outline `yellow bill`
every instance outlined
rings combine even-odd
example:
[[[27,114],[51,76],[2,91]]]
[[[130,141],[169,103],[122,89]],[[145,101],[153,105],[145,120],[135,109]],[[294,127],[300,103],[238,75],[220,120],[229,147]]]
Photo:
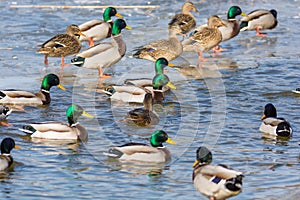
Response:
[[[266,117],[266,115],[263,115],[261,118],[261,120],[264,120]]]
[[[17,145],[16,144],[14,148],[20,150],[21,150],[21,147]]]
[[[169,63],[168,66],[170,67],[174,67],[175,65],[171,63]]]
[[[241,16],[245,17],[249,17],[246,13],[242,12],[241,15]]]
[[[166,142],[170,144],[176,145],[175,144],[177,143],[170,138],[168,138]]]
[[[196,159],[194,163],[193,162],[193,167],[197,166],[199,163],[198,159],[197,161]]]
[[[174,85],[170,82],[169,81],[166,85],[170,88],[176,90],[176,86]]]
[[[121,14],[117,13],[116,12],[115,16],[122,19],[123,17]]]
[[[128,30],[132,30],[133,29],[129,26],[127,24],[125,28]]]
[[[67,89],[65,87],[60,84],[56,86],[59,88],[60,88],[60,89],[65,91]]]
[[[87,118],[92,118],[92,119],[96,117],[90,114],[85,111],[83,111],[82,116],[89,117]]]
[[[87,36],[81,32],[78,32],[79,35],[85,37]]]

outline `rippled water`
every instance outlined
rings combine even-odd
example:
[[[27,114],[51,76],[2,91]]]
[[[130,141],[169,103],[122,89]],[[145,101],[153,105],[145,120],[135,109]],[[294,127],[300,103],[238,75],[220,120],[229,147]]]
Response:
[[[299,86],[299,30],[300,4],[298,0],[278,1],[202,1],[196,5],[201,14],[196,16],[198,25],[204,23],[209,15],[217,14],[225,18],[228,8],[232,5],[237,4],[246,12],[259,8],[274,9],[278,11],[279,25],[273,30],[268,32],[268,38],[256,38],[254,32],[244,32],[235,38],[221,45],[229,50],[212,58],[210,53],[204,56],[211,58],[197,71],[169,69],[168,75],[178,89],[167,94],[165,103],[154,105],[161,117],[160,123],[155,127],[141,128],[124,124],[122,120],[127,111],[140,105],[123,104],[118,102],[110,102],[107,96],[97,90],[98,79],[94,75],[95,71],[79,69],[74,66],[65,68],[64,74],[60,69],[60,58],[49,58],[50,66],[46,69],[43,64],[43,56],[36,54],[37,46],[59,32],[64,32],[66,26],[72,23],[79,24],[90,19],[98,19],[103,10],[83,9],[37,9],[29,8],[11,9],[10,5],[30,4],[59,5],[80,5],[86,3],[95,5],[99,1],[51,1],[23,0],[21,1],[0,1],[1,12],[0,47],[1,79],[0,88],[24,89],[34,92],[39,89],[42,77],[49,72],[59,74],[63,85],[69,90],[65,92],[53,87],[51,105],[43,108],[26,107],[26,112],[13,112],[8,120],[14,127],[1,127],[0,134],[2,139],[7,136],[13,137],[22,150],[12,150],[16,164],[10,172],[1,172],[0,177],[1,198],[20,199],[86,199],[90,198],[103,199],[155,199],[159,198],[172,199],[206,199],[195,190],[191,180],[196,148],[202,144],[209,146],[214,156],[214,163],[224,163],[245,174],[243,193],[231,199],[295,199],[300,196],[299,157],[299,108],[300,96],[289,92]],[[155,39],[167,37],[167,24],[174,13],[179,11],[183,1],[149,1],[151,5],[161,5],[159,9],[117,9],[134,30],[122,32],[127,42],[128,52],[123,59],[108,71],[115,76],[104,84],[121,83],[127,78],[153,76],[153,63],[145,60],[138,60],[130,57],[133,48]],[[145,166],[123,165],[107,159],[103,154],[110,145],[116,145],[131,141],[146,142],[154,129],[164,129],[179,145],[169,147],[173,157],[172,163],[166,166]],[[80,104],[89,112],[98,117],[93,120],[82,118],[78,121],[88,129],[89,138],[88,143],[56,142],[29,139],[17,130],[25,123],[50,120],[58,120],[65,121],[65,110],[71,102]],[[288,140],[279,140],[263,137],[258,130],[263,107],[267,102],[272,102],[278,108],[278,114],[289,120],[294,128],[294,137]],[[184,53],[181,57],[171,62],[180,66],[197,65],[197,55],[193,53]],[[120,1],[115,5],[130,5],[132,1]],[[144,1],[135,1],[133,5],[145,5]],[[109,5],[111,1],[103,1],[100,5]]]

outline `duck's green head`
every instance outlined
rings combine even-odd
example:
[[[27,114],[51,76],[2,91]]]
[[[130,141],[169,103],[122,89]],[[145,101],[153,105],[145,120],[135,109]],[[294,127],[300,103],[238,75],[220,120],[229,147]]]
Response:
[[[90,114],[85,111],[84,110],[81,106],[77,105],[71,105],[71,107],[70,105],[66,111],[66,115],[70,126],[71,126],[77,123],[77,119],[81,116],[84,116],[90,118],[94,118],[94,116]]]
[[[125,29],[131,30],[131,27],[126,24],[125,20],[121,19],[118,19],[114,21],[112,29],[112,35],[116,35],[120,34],[122,29],[127,28]]]
[[[153,132],[150,138],[150,144],[154,147],[163,147],[162,143],[163,144],[165,142],[172,144],[176,144],[177,143],[170,138],[168,136],[166,132],[162,130],[158,130]]]
[[[229,8],[227,15],[227,19],[230,20],[235,20],[235,17],[239,15],[243,16],[247,17],[245,16],[249,16],[243,12],[242,11],[240,7],[236,6],[233,6]]]
[[[111,21],[111,17],[114,16],[116,16],[120,18],[123,18],[123,16],[117,12],[117,10],[113,7],[107,7],[104,12],[103,15],[103,20],[106,22]]]
[[[198,148],[196,152],[196,161],[194,162],[193,167],[195,167],[199,164],[210,164],[212,161],[212,154],[209,149],[203,146],[202,146]]]
[[[59,77],[57,75],[53,74],[49,74],[45,76],[42,81],[41,88],[43,90],[49,91],[52,86],[56,86],[61,89],[64,90],[66,90],[60,83]]]
[[[275,9],[271,9],[270,11],[272,15],[276,18],[277,18],[277,11]]]
[[[277,113],[276,109],[274,105],[270,103],[268,103],[267,105],[266,103],[264,110],[264,114],[261,118],[262,120],[267,118],[270,117],[276,118],[277,117]]]
[[[83,57],[78,56],[76,57],[71,59],[71,64],[72,64],[78,67],[82,67],[85,61],[85,58]]]
[[[3,139],[1,143],[1,154],[10,154],[10,152],[13,148],[20,149],[22,149],[17,145],[15,145],[15,143],[13,139],[8,137],[8,138]]]
[[[162,58],[157,59],[155,63],[155,70],[156,74],[163,74],[163,72],[164,74],[163,69],[167,66],[173,67],[175,65],[170,63],[169,64],[168,60],[162,57]]]
[[[153,89],[158,90],[162,90],[162,87],[166,85],[172,89],[176,89],[176,85],[175,87],[170,81],[168,77],[169,76],[167,76],[163,74],[158,74],[153,78],[152,83],[152,85]]]

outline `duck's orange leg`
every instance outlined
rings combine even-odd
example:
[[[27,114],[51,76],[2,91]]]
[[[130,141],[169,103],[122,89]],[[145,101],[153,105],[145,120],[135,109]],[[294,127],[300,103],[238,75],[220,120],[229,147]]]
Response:
[[[217,46],[212,49],[214,53],[217,53],[228,50],[226,49],[221,48],[218,44]]]
[[[198,61],[201,62],[209,60],[205,58],[203,58],[202,53],[203,52],[198,52]]]
[[[94,46],[94,42],[92,37],[89,37],[89,45],[90,47]]]
[[[105,74],[104,75],[102,67],[99,66],[98,69],[99,74],[99,78],[102,79],[110,78],[113,76]]]
[[[46,53],[44,56],[44,63],[45,65],[49,65],[48,59],[48,55]]]
[[[70,64],[65,64],[64,60],[64,56],[62,56],[61,59],[61,66],[62,68],[68,66],[70,66]]]
[[[12,124],[2,121],[1,123],[0,121],[0,125],[7,126],[12,126]]]
[[[256,29],[256,36],[264,37],[268,34],[265,33],[261,33],[260,30],[260,29],[258,26]]]

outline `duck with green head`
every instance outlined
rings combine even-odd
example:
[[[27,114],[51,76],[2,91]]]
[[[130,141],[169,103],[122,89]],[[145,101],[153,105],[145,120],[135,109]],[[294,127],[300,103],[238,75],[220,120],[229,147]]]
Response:
[[[265,37],[266,35],[266,33],[261,33],[260,30],[273,29],[277,26],[278,22],[277,17],[277,11],[274,9],[268,10],[262,9],[258,9],[251,12],[245,17],[241,19],[241,22],[240,27],[241,31],[256,30],[256,36],[260,36]]]
[[[68,121],[68,123],[56,121],[50,121],[46,122],[34,123],[24,125],[22,129],[19,129],[29,135],[33,138],[38,138],[58,140],[77,140],[86,141],[88,137],[88,133],[86,129],[77,121],[80,116],[84,116],[90,118],[94,118],[94,116],[86,112],[81,106],[77,105],[72,105],[67,108],[66,112],[66,116]]]
[[[136,161],[143,162],[160,163],[169,162],[171,159],[171,154],[169,150],[162,144],[166,142],[172,144],[176,144],[168,135],[165,131],[161,130],[158,130],[153,132],[150,138],[150,142],[151,146],[141,143],[129,143],[121,146],[111,147],[108,152],[107,155],[112,158],[117,158],[121,161]]]
[[[211,151],[207,148],[202,146],[197,149],[196,154],[196,160],[194,163],[193,178],[192,178],[195,188],[202,194],[207,197],[211,200],[222,200],[234,196],[238,194],[242,191],[242,184],[243,174],[227,167],[226,165],[211,165],[212,159],[212,155]]]
[[[100,43],[76,55],[76,57],[71,60],[71,64],[73,64],[79,67],[87,68],[92,69],[98,69],[100,78],[106,78],[111,77],[103,73],[102,68],[109,67],[116,63],[125,55],[126,51],[126,44],[122,37],[121,30],[125,28],[131,31],[131,27],[129,27],[123,19],[118,19],[113,23],[111,40],[110,42]]]
[[[233,6],[229,8],[227,15],[227,20],[222,20],[222,21],[225,26],[221,26],[218,28],[220,31],[222,35],[222,42],[229,40],[238,35],[240,31],[240,28],[238,20],[235,18],[240,15],[246,17],[248,16],[244,12],[243,13],[240,7],[236,6]],[[223,49],[220,48],[219,45],[214,48],[215,53],[216,52],[221,52]]]
[[[155,63],[155,68],[156,76],[152,79],[145,78],[137,79],[129,79],[125,80],[125,85],[112,85],[105,88],[103,92],[109,95],[111,100],[120,100],[124,102],[143,103],[146,93],[152,93],[152,98],[156,101],[163,101],[163,93],[167,91],[171,88],[172,90],[177,88],[170,82],[168,77],[163,74],[165,66],[173,67],[174,65],[170,63],[164,58],[159,58]],[[154,87],[152,86],[154,82]]]
[[[269,134],[274,136],[285,137],[291,137],[293,132],[293,130],[289,122],[287,121],[283,118],[278,118],[277,115],[277,111],[274,105],[270,103],[268,103],[267,105],[266,103],[264,110],[264,114],[261,118],[263,121],[260,126],[259,130],[264,133]]]
[[[94,46],[94,41],[99,41],[109,37],[111,37],[113,21],[111,17],[115,16],[121,18],[123,18],[121,14],[120,15],[114,7],[107,7],[104,11],[103,16],[103,20],[91,20],[84,23],[80,25],[79,26],[80,31],[85,35],[86,35],[86,37],[82,37],[82,36],[78,39],[81,41],[89,41],[89,47]]]
[[[13,148],[18,149],[22,149],[17,145],[16,145],[14,140],[13,139],[8,137],[9,138],[4,138],[1,143],[1,148],[0,165],[0,170],[4,170],[10,167],[13,163],[13,158],[10,153]]]
[[[50,94],[50,90],[52,86],[56,86],[62,90],[66,90],[60,83],[59,77],[57,75],[53,74],[49,74],[43,77],[40,91],[38,93],[34,94],[33,93],[21,90],[1,90],[0,93],[0,104],[24,105],[37,106],[42,105],[46,105],[50,104],[51,100]]]

